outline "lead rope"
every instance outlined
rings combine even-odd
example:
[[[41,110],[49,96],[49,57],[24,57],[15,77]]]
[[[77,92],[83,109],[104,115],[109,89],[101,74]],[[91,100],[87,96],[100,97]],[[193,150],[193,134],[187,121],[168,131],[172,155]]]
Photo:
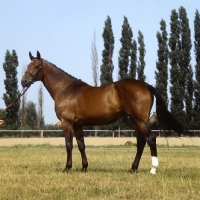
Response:
[[[31,85],[31,83],[28,87],[27,86],[25,90],[22,89],[22,91],[18,97],[12,101],[12,103],[7,106],[4,110],[6,111],[9,107],[13,106],[21,97],[21,96],[25,94],[25,93]]]

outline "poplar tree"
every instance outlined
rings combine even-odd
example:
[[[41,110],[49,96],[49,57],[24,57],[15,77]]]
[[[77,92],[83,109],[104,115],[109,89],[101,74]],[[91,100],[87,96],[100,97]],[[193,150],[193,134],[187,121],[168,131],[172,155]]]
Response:
[[[43,129],[45,125],[43,111],[43,107],[44,97],[42,84],[41,84],[38,91],[38,107],[37,120],[38,118],[37,122],[38,126],[38,130],[42,130]]]
[[[133,41],[131,51],[131,60],[129,72],[129,78],[136,79],[136,75],[137,63],[137,43],[134,39]]]
[[[26,102],[26,98],[27,94],[26,92],[23,96],[22,94],[21,101],[21,129],[23,130],[25,127],[25,114]],[[27,88],[23,88],[23,93],[24,91],[24,90]]]
[[[189,65],[187,70],[186,77],[186,84],[185,82],[186,86],[185,97],[186,113],[185,121],[187,124],[189,129],[193,128],[194,124],[194,117],[193,100],[194,89],[193,72],[192,67],[193,66]]]
[[[28,101],[26,105],[26,114],[25,112],[26,116],[25,121],[26,125],[26,129],[35,130],[37,129],[37,115],[36,108],[36,104],[31,101]]]
[[[180,70],[180,74],[179,79],[182,91],[181,97],[183,98],[183,105],[185,101],[185,106],[186,114],[184,117],[183,122],[190,124],[193,116],[192,117],[193,111],[192,113],[193,107],[192,102],[194,89],[193,88],[193,73],[191,65],[190,67],[191,55],[191,50],[192,46],[191,39],[191,31],[189,27],[189,21],[187,15],[186,9],[185,8],[181,6],[179,9],[180,31],[181,29],[180,38],[181,50],[181,54],[179,62]]]
[[[168,47],[167,40],[168,42],[166,27],[166,22],[162,19],[160,23],[160,28],[161,32],[157,32],[158,48],[157,52],[158,58],[158,62],[157,60],[156,65],[157,71],[155,71],[156,87],[160,92],[167,107],[168,105],[168,95],[167,91],[168,81]]]
[[[184,114],[179,111],[183,111],[183,106],[180,91],[180,87],[178,79],[179,79],[180,72],[178,64],[179,60],[180,52],[179,44],[180,44],[179,40],[180,36],[180,27],[178,17],[178,13],[175,11],[177,10],[172,10],[170,18],[171,19],[170,26],[170,32],[171,30],[169,41],[170,52],[169,53],[169,58],[171,67],[170,70],[170,79],[171,85],[170,89],[171,97],[171,101],[170,108],[173,114],[180,119],[182,114]]]
[[[93,78],[94,86],[97,87],[98,85],[99,80],[98,65],[98,54],[96,46],[96,32],[94,29],[94,37],[92,41],[91,48],[92,53],[91,57],[92,65]],[[96,130],[95,133],[95,138],[97,135],[97,130],[99,129],[98,126],[93,126],[94,130]]]
[[[21,129],[22,131],[25,127],[25,111],[26,103],[27,97],[26,99],[27,95],[27,92],[23,94],[21,98],[21,113],[20,111],[21,117],[20,115],[21,121]],[[25,65],[23,68],[22,75],[25,73],[26,69]],[[23,93],[26,88],[23,88],[22,91]]]
[[[139,59],[137,68],[138,80],[144,81],[146,80],[146,76],[144,74],[144,69],[146,64],[144,60],[145,54],[146,53],[144,41],[144,37],[141,31],[139,31],[138,34],[138,42],[139,48],[138,46],[139,55]]]
[[[195,128],[198,129],[200,128],[200,93],[200,14],[198,10],[197,9],[195,13],[194,26],[194,50],[196,63],[195,66],[195,84],[194,101],[194,109],[195,115],[194,113]]]
[[[180,7],[179,10],[179,16],[176,10],[172,10],[171,21],[171,32],[169,41],[169,45],[171,50],[169,55],[171,67],[170,74],[171,72],[171,85],[172,85],[170,89],[171,95],[171,109],[172,113],[176,115],[182,122],[186,123],[187,121],[185,113],[185,110],[189,110],[192,105],[188,105],[189,101],[185,106],[184,104],[186,96],[186,83],[191,81],[187,79],[187,74],[192,69],[189,65],[190,65],[191,56],[190,55],[190,51],[192,46],[191,43],[189,23],[186,11],[184,7]],[[192,95],[193,94],[187,93],[187,95],[191,94]],[[187,109],[186,106],[190,106]],[[188,100],[188,96],[187,96],[187,100]]]
[[[132,30],[128,22],[127,16],[126,18],[124,15],[124,21],[122,27],[122,36],[120,40],[122,46],[119,52],[118,62],[119,68],[119,79],[125,79],[129,77],[128,70],[129,66],[129,62],[131,53],[132,39],[133,35]]]
[[[3,99],[5,103],[6,106],[10,105],[19,95],[20,93],[18,89],[17,69],[18,65],[18,58],[15,50],[12,50],[12,55],[9,50],[6,51],[5,60],[3,64],[3,68],[5,72],[6,78],[4,81],[4,82],[6,93],[3,94]],[[19,117],[20,101],[17,101],[15,104],[8,109],[6,111],[5,128],[14,130],[19,128],[18,127],[20,126]]]
[[[99,76],[98,71],[98,54],[96,46],[96,33],[94,30],[94,37],[92,41],[91,47],[92,55],[91,54],[92,65],[93,79],[95,88],[97,85],[98,87],[98,80]]]
[[[105,25],[104,30],[102,35],[104,42],[104,50],[102,51],[102,55],[103,59],[102,60],[102,64],[100,68],[101,73],[100,78],[100,82],[101,86],[103,86],[108,84],[114,81],[113,80],[112,74],[114,69],[114,67],[112,59],[114,48],[114,37],[112,29],[111,18],[108,16],[105,22]]]

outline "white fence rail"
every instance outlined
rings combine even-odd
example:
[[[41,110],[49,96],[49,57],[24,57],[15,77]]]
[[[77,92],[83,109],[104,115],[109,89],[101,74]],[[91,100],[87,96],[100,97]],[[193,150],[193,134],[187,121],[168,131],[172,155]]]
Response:
[[[10,137],[8,136],[15,137],[51,137],[50,133],[60,132],[60,135],[62,135],[63,131],[61,130],[0,130],[0,137]],[[134,137],[135,135],[135,130],[83,130],[85,136],[98,137],[125,137]],[[190,134],[191,135],[200,137],[200,130],[189,130]],[[152,130],[152,132],[157,133],[159,134],[157,135],[162,135],[163,131],[157,130]],[[174,132],[171,130],[165,130],[165,133],[169,134]]]

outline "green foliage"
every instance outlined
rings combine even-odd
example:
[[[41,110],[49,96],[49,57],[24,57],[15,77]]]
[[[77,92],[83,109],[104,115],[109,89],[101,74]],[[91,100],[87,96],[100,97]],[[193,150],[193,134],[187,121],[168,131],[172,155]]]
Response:
[[[187,71],[186,80],[186,90],[185,97],[186,113],[186,121],[189,129],[192,129],[194,126],[194,116],[193,101],[194,87],[193,74],[192,67],[190,64]]]
[[[146,53],[144,41],[144,37],[141,31],[139,31],[138,34],[139,35],[138,38],[138,42],[139,48],[138,46],[139,56],[139,60],[137,70],[138,76],[138,80],[144,81],[146,80],[146,76],[144,74],[144,69],[146,64],[144,60],[145,54]]]
[[[47,124],[46,126],[45,124],[45,128],[44,132],[43,133],[44,137],[64,137],[64,132],[63,134],[62,127],[61,126],[57,126],[52,124]],[[53,131],[55,130],[62,130],[60,131]],[[51,131],[45,131],[46,130],[53,130]]]
[[[3,94],[3,99],[5,103],[6,106],[10,105],[19,95],[20,94],[18,88],[17,70],[18,64],[18,58],[16,53],[14,49],[11,54],[8,49],[6,52],[5,59],[5,60],[3,64],[3,68],[5,72],[6,78],[4,81],[4,82],[6,93]],[[6,111],[7,112],[5,122],[5,129],[14,129],[12,130],[18,129],[20,123],[19,120],[19,113],[20,103],[18,100],[15,104]]]
[[[132,30],[128,22],[127,16],[126,18],[124,15],[124,21],[122,27],[122,36],[120,40],[122,46],[119,52],[118,62],[119,64],[119,79],[125,79],[129,77],[128,71],[129,63],[129,58],[131,54],[132,40],[133,35]]]
[[[44,129],[45,123],[43,113],[43,103],[44,101],[43,88],[41,83],[39,90],[38,91],[38,106],[37,121],[38,129],[40,130]]]
[[[29,101],[28,103],[27,101],[25,112],[25,120],[26,128],[24,129],[29,129],[36,130],[37,128],[37,115],[36,108],[36,104],[31,101]]]
[[[193,89],[189,94],[188,92],[186,98],[186,89],[187,87],[191,89],[191,85],[192,81],[187,79],[187,78],[191,79],[192,73],[190,66],[189,68],[191,58],[190,55],[191,46],[190,31],[187,15],[185,8],[180,7],[179,14],[174,10],[172,10],[171,17],[171,32],[169,40],[169,46],[171,50],[169,54],[170,61],[171,67],[170,72],[171,74],[170,79],[171,85],[170,89],[171,95],[171,109],[172,113],[180,119],[183,123],[187,122],[185,111],[185,109],[188,110],[192,108],[192,104],[191,100],[193,96]],[[186,109],[184,103],[186,101],[187,101],[186,105]],[[191,75],[186,76],[188,72]],[[186,87],[186,83],[189,84]],[[190,97],[187,96],[190,95]]]
[[[104,30],[102,35],[104,42],[104,49],[102,52],[102,64],[100,68],[101,72],[100,78],[100,82],[101,86],[103,86],[113,82],[112,74],[114,69],[114,65],[113,64],[112,59],[114,48],[114,37],[112,29],[111,19],[108,15],[106,22],[105,20],[105,25]]]
[[[194,42],[194,50],[196,63],[195,68],[195,78],[196,78],[195,82],[194,101],[194,115],[195,127],[196,129],[200,129],[200,94],[200,13],[196,10],[194,22],[194,37],[195,41]]]
[[[129,73],[129,78],[136,79],[136,75],[137,63],[137,43],[134,39],[133,42],[134,43],[130,46],[132,46],[131,53],[131,61]]]
[[[158,58],[158,62],[157,60],[156,65],[157,71],[155,71],[156,87],[160,92],[163,98],[166,105],[168,106],[168,95],[167,91],[168,81],[168,49],[167,40],[168,42],[166,27],[166,22],[163,20],[161,20],[160,24],[160,28],[161,32],[157,32],[158,48],[157,52]]]
[[[192,102],[194,89],[193,88],[193,81],[192,79],[193,75],[192,68],[190,65],[191,56],[191,52],[190,52],[192,47],[191,40],[191,32],[189,26],[189,21],[187,17],[186,9],[184,7],[180,7],[179,10],[179,16],[181,33],[180,36],[181,52],[180,61],[179,59],[180,72],[181,72],[179,77],[180,85],[182,85],[182,92],[181,96],[182,96],[186,104],[185,105],[186,114],[184,117],[183,122],[188,123],[188,119],[192,120],[192,116],[193,108]]]

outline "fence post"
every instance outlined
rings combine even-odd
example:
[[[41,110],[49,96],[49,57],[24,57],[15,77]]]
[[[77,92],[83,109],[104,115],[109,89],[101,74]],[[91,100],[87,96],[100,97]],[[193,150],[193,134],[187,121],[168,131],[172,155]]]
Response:
[[[43,139],[43,130],[41,130],[41,136]]]
[[[21,138],[23,138],[23,129],[21,132]]]

